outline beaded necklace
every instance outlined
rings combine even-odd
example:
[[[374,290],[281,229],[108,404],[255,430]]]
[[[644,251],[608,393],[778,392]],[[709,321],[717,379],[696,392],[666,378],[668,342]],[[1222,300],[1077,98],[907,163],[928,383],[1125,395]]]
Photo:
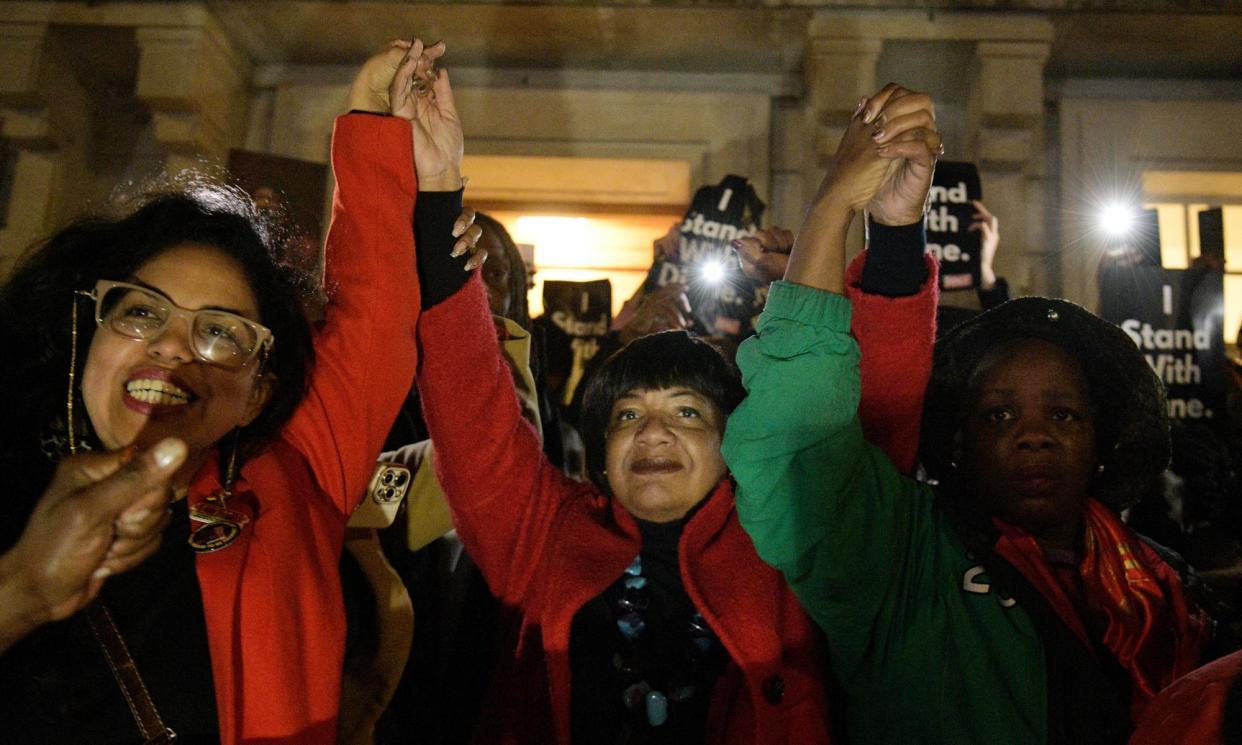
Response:
[[[613,665],[622,686],[621,696],[624,707],[631,714],[631,723],[637,727],[659,728],[668,721],[671,710],[709,692],[700,689],[703,682],[713,680],[722,667],[724,655],[717,638],[700,613],[695,611],[682,622],[665,629],[651,629],[646,614],[651,604],[650,583],[644,573],[640,554],[633,560],[620,579],[609,588],[607,596],[613,609],[620,645],[613,657]]]

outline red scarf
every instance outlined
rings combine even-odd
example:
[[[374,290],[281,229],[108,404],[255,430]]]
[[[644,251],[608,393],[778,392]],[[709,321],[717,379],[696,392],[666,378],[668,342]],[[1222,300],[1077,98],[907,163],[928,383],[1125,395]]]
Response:
[[[1078,569],[1083,585],[1087,614],[1105,628],[1101,641],[1130,675],[1132,686],[1131,715],[1136,722],[1150,700],[1172,681],[1197,667],[1211,624],[1205,613],[1186,598],[1178,573],[1121,522],[1112,511],[1092,498],[1084,510],[1084,551]],[[993,550],[1011,564],[1045,597],[1065,624],[1090,648],[1094,649],[1082,616],[1059,582],[1042,549],[1030,534],[998,520],[993,521],[1002,533]]]

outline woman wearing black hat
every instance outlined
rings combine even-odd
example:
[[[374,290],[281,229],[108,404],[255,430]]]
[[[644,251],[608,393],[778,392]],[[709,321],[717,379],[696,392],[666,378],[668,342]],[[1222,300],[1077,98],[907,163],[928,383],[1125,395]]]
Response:
[[[737,354],[749,395],[730,418],[722,451],[737,485],[737,512],[762,557],[781,570],[827,636],[834,672],[848,696],[845,726],[854,741],[882,743],[1123,743],[1140,713],[1160,689],[1198,664],[1208,622],[1184,595],[1177,573],[1120,521],[1114,511],[1132,501],[1169,460],[1167,426],[1162,385],[1123,332],[1070,302],[1037,298],[1014,300],[960,326],[938,343],[925,408],[922,459],[936,487],[902,476],[883,454],[865,441],[858,423],[858,350],[851,336],[839,251],[845,237],[840,220],[820,219],[825,230],[800,236],[784,283],[775,284],[755,336]],[[855,119],[841,147],[861,146],[871,129]],[[822,199],[812,212],[830,216],[843,208]]]

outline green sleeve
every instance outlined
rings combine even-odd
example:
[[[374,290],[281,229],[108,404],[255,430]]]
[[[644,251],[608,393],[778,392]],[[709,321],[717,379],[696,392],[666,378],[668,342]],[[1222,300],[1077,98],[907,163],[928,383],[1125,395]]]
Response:
[[[748,396],[729,418],[723,446],[724,457],[737,483],[736,510],[762,558],[781,571],[807,610],[828,636],[835,668],[844,680],[850,678],[866,653],[879,624],[899,618],[910,597],[909,590],[922,579],[924,558],[917,553],[934,549],[930,490],[901,475],[882,452],[864,441],[857,414],[860,390],[858,345],[850,334],[850,304],[845,297],[785,282],[775,282],[754,336],[740,347],[737,358]]]

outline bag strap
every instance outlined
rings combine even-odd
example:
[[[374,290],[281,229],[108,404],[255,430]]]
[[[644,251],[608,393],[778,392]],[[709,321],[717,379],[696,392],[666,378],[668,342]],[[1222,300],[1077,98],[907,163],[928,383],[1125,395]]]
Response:
[[[164,724],[152,700],[122,637],[117,629],[107,608],[96,599],[86,606],[85,615],[115,678],[120,687],[141,735],[147,745],[170,745],[176,742],[177,734]]]

